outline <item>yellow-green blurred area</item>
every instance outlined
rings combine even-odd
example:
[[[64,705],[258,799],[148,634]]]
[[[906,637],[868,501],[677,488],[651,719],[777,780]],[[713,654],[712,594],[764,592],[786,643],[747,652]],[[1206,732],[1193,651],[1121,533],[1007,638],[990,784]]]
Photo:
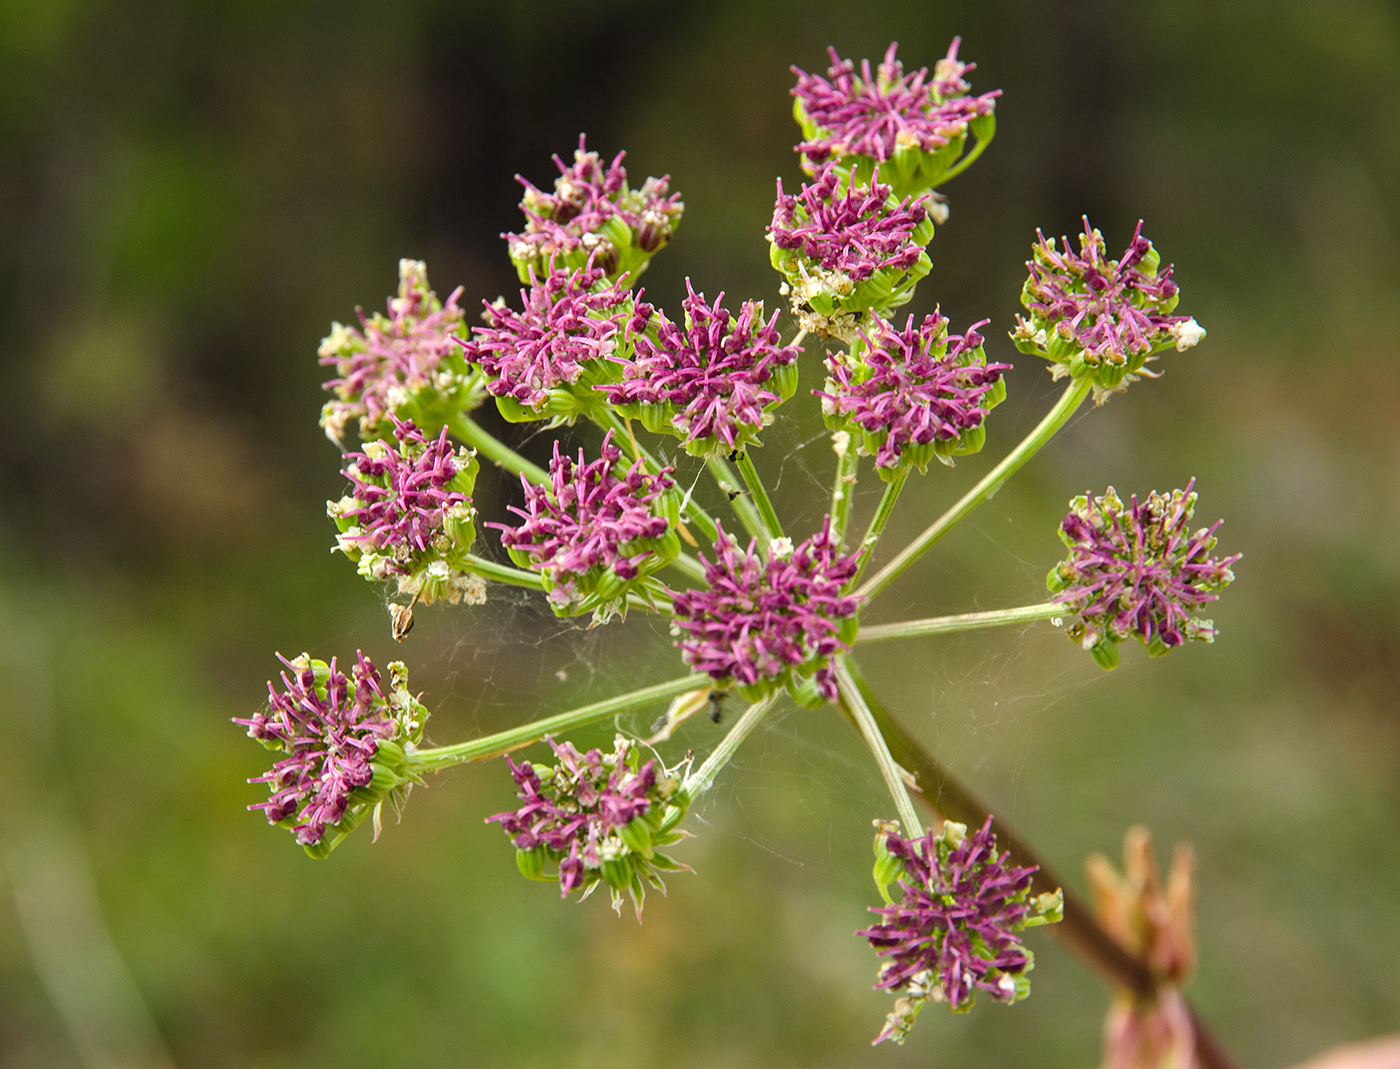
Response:
[[[1034,230],[1074,235],[1084,212],[1120,250],[1140,217],[1210,338],[1069,429],[868,611],[874,622],[1041,602],[1067,499],[1086,490],[1146,493],[1199,480],[1201,522],[1223,517],[1220,550],[1244,553],[1236,583],[1213,609],[1221,639],[1150,662],[1135,644],[1110,675],[1047,624],[871,647],[859,659],[892,710],[1082,891],[1085,854],[1115,854],[1128,825],[1149,824],[1161,854],[1188,839],[1200,854],[1200,973],[1191,995],[1244,1066],[1287,1066],[1328,1045],[1400,1028],[1400,238],[1400,16],[1383,0],[1098,2],[443,3],[4,0],[0,4],[0,776],[0,1066],[644,1066],[1094,1066],[1108,990],[1041,929],[1031,999],[1010,1009],[986,1001],[964,1018],[930,1005],[905,1047],[869,1049],[890,1000],[872,989],[878,959],[852,931],[869,923],[871,818],[893,815],[874,763],[834,710],[776,712],[697,809],[678,857],[692,865],[635,921],[519,878],[508,841],[482,819],[514,801],[500,762],[437,776],[375,844],[367,827],[319,863],[253,812],[270,757],[230,722],[264,701],[275,653],[406,660],[443,744],[681,673],[664,626],[638,619],[588,632],[507,591],[479,609],[425,609],[402,647],[391,642],[383,595],[335,556],[323,502],[341,494],[338,455],[315,425],[325,377],[315,352],[331,321],[383,306],[402,255],[425,259],[440,295],[462,284],[466,307],[518,289],[498,234],[518,226],[516,172],[544,185],[583,130],[606,157],[625,147],[632,177],[669,173],[688,208],[677,237],[644,278],[648,298],[675,314],[688,276],[706,294],[780,302],[764,239],[777,176],[798,183],[789,64],[824,72],[827,47],[877,60],[892,38],[909,66],[931,65],[959,33],[976,92],[1002,87],[995,143],[947,192],[952,210],[910,311],[944,310],[956,332],[987,316],[988,356],[1018,363],[982,454],[912,482],[888,536],[891,550],[929,523],[1041,417],[1059,389],[1008,341]],[[834,463],[815,400],[816,355],[755,459],[794,535],[816,529]],[[739,710],[719,725],[697,716],[665,753],[707,752]],[[503,519],[519,487],[488,473],[477,488],[484,519]],[[496,423],[488,423],[541,461],[550,436]],[[881,487],[866,476],[857,523],[869,516]],[[645,733],[655,709],[620,725]]]

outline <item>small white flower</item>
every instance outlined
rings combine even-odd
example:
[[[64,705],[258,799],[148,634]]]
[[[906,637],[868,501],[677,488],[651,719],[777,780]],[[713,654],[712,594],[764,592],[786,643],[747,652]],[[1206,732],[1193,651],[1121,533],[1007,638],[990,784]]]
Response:
[[[1176,324],[1171,328],[1171,333],[1176,339],[1176,351],[1182,351],[1194,347],[1205,337],[1207,332],[1193,317],[1184,322]]]

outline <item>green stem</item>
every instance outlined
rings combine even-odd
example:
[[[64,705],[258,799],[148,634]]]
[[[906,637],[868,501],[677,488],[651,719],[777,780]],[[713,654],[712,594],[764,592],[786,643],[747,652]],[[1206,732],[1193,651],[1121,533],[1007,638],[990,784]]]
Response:
[[[508,566],[495,563],[474,555],[468,555],[471,571],[483,577],[516,586],[539,590],[544,590],[543,580],[538,574]]]
[[[862,627],[856,641],[862,644],[887,640],[974,630],[1029,622],[1056,617],[1068,612],[1062,603],[1041,603],[1015,608],[962,614]]]
[[[465,414],[455,414],[448,423],[449,432],[490,459],[503,469],[517,475],[524,475],[532,484],[547,486],[550,482],[548,472],[521,456],[487,431]]]
[[[991,138],[985,139],[978,138],[973,148],[952,168],[943,175],[938,181],[940,185],[958,175],[968,168],[982,153],[990,142]]]
[[[838,462],[832,492],[831,512],[833,533],[838,546],[843,544],[851,515],[859,463],[856,443],[847,432],[845,447],[838,452]]]
[[[681,794],[687,805],[709,789],[717,775],[728,763],[741,744],[754,729],[774,703],[778,695],[770,694],[749,706],[699,768],[687,777],[681,789]]]
[[[863,539],[859,550],[860,556],[856,574],[847,586],[851,587],[855,586],[869,561],[873,556],[874,550],[893,511],[900,494],[910,475],[911,468],[905,466],[895,479],[887,484],[876,512]]]
[[[979,505],[987,500],[1041,448],[1045,445],[1070,418],[1089,395],[1093,382],[1088,378],[1072,383],[1051,410],[1028,436],[1020,443],[986,476],[946,513],[937,520],[856,592],[868,600],[872,599]]]
[[[775,510],[759,475],[747,450],[740,450],[735,458],[738,469],[771,540],[783,537],[783,530]]]
[[[632,430],[630,421],[626,421],[612,409],[604,407],[591,415],[594,420],[604,430],[612,430],[618,438],[636,458],[643,461],[651,473],[659,472],[662,466],[655,456],[639,443]],[[715,521],[691,498],[687,498],[684,508],[685,517],[697,527],[706,539],[713,543],[717,535]],[[698,576],[703,579],[703,569]]]
[[[712,457],[706,460],[707,468],[723,492],[730,497],[731,504],[741,523],[751,536],[758,539],[766,555],[767,544],[766,531],[763,521],[753,503],[740,489],[734,472],[722,458]]]
[[[462,743],[417,751],[413,756],[415,770],[422,772],[438,771],[461,763],[486,760],[537,742],[546,735],[587,725],[611,716],[632,711],[691,690],[710,687],[712,681],[706,675],[689,675],[549,717],[515,728]]]
[[[675,568],[688,577],[699,582],[705,582],[706,574],[703,565],[694,557],[686,553],[682,552],[678,557],[668,563],[669,566]]]
[[[850,672],[845,657],[837,657],[835,668],[841,706],[854,722],[875,758],[896,806],[905,837],[912,839],[922,836],[923,828],[910,796],[904,770],[894,759],[870,708]]]

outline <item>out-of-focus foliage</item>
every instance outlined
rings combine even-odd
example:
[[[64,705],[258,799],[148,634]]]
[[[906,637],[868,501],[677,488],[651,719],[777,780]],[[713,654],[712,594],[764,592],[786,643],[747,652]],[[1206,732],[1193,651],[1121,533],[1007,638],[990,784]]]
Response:
[[[892,38],[908,64],[932,63],[959,32],[981,88],[1002,87],[996,142],[947,189],[953,208],[910,312],[941,306],[955,332],[987,315],[988,359],[1016,361],[1009,330],[1035,230],[1074,234],[1084,212],[1120,247],[1141,215],[1209,338],[1150,382],[1082,417],[1002,494],[886,594],[875,620],[1035,602],[1068,498],[1111,482],[1126,494],[1183,485],[1194,474],[1225,549],[1244,552],[1237,582],[1213,610],[1221,640],[1158,662],[1133,654],[1108,677],[1049,628],[877,646],[864,659],[892,707],[1077,884],[1084,854],[1114,848],[1131,822],[1195,843],[1200,861],[1200,972],[1192,993],[1244,1064],[1275,1065],[1394,1026],[1400,839],[1400,434],[1400,18],[1381,0],[1322,3],[810,3],[714,4],[5,0],[0,6],[0,717],[0,852],[0,1066],[92,1065],[104,1049],[185,1065],[923,1065],[1093,1065],[1107,992],[1049,939],[1038,939],[1035,999],[926,1023],[902,1050],[866,1052],[888,1000],[869,989],[876,962],[852,930],[869,924],[869,819],[889,814],[874,767],[832,710],[790,712],[750,744],[699,812],[679,875],[640,926],[518,881],[513,855],[482,818],[511,804],[510,777],[497,764],[458,771],[413,794],[405,820],[315,863],[246,811],[262,755],[227,721],[256,707],[278,650],[407,659],[443,743],[677,670],[667,639],[639,621],[583,633],[512,594],[478,609],[425,609],[405,646],[392,649],[382,607],[330,546],[322,502],[341,493],[337,456],[320,433],[317,344],[332,320],[383,306],[401,256],[426,259],[441,293],[463,284],[466,308],[519,286],[497,234],[517,227],[515,171],[545,183],[578,136],[683,192],[686,223],[646,276],[647,298],[674,312],[685,288],[778,302],[763,236],[777,175],[797,182],[788,64],[824,70],[826,47],[877,58]],[[1039,362],[1021,357],[982,453],[911,485],[888,538],[896,547],[977,478],[1042,412],[1055,392]],[[785,512],[815,523],[831,464],[809,375],[789,408],[807,422],[771,433],[757,459]],[[488,519],[520,489],[484,470],[475,501]],[[721,730],[696,717],[677,744],[705,749]],[[539,462],[547,441],[501,426]]]

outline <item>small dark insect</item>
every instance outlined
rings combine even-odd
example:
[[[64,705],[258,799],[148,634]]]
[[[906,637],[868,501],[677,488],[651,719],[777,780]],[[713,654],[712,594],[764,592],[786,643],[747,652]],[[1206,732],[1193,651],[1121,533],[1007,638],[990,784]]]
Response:
[[[710,704],[710,719],[715,724],[720,724],[723,716],[723,704],[729,696],[729,691],[723,690],[711,690],[707,698]]]

